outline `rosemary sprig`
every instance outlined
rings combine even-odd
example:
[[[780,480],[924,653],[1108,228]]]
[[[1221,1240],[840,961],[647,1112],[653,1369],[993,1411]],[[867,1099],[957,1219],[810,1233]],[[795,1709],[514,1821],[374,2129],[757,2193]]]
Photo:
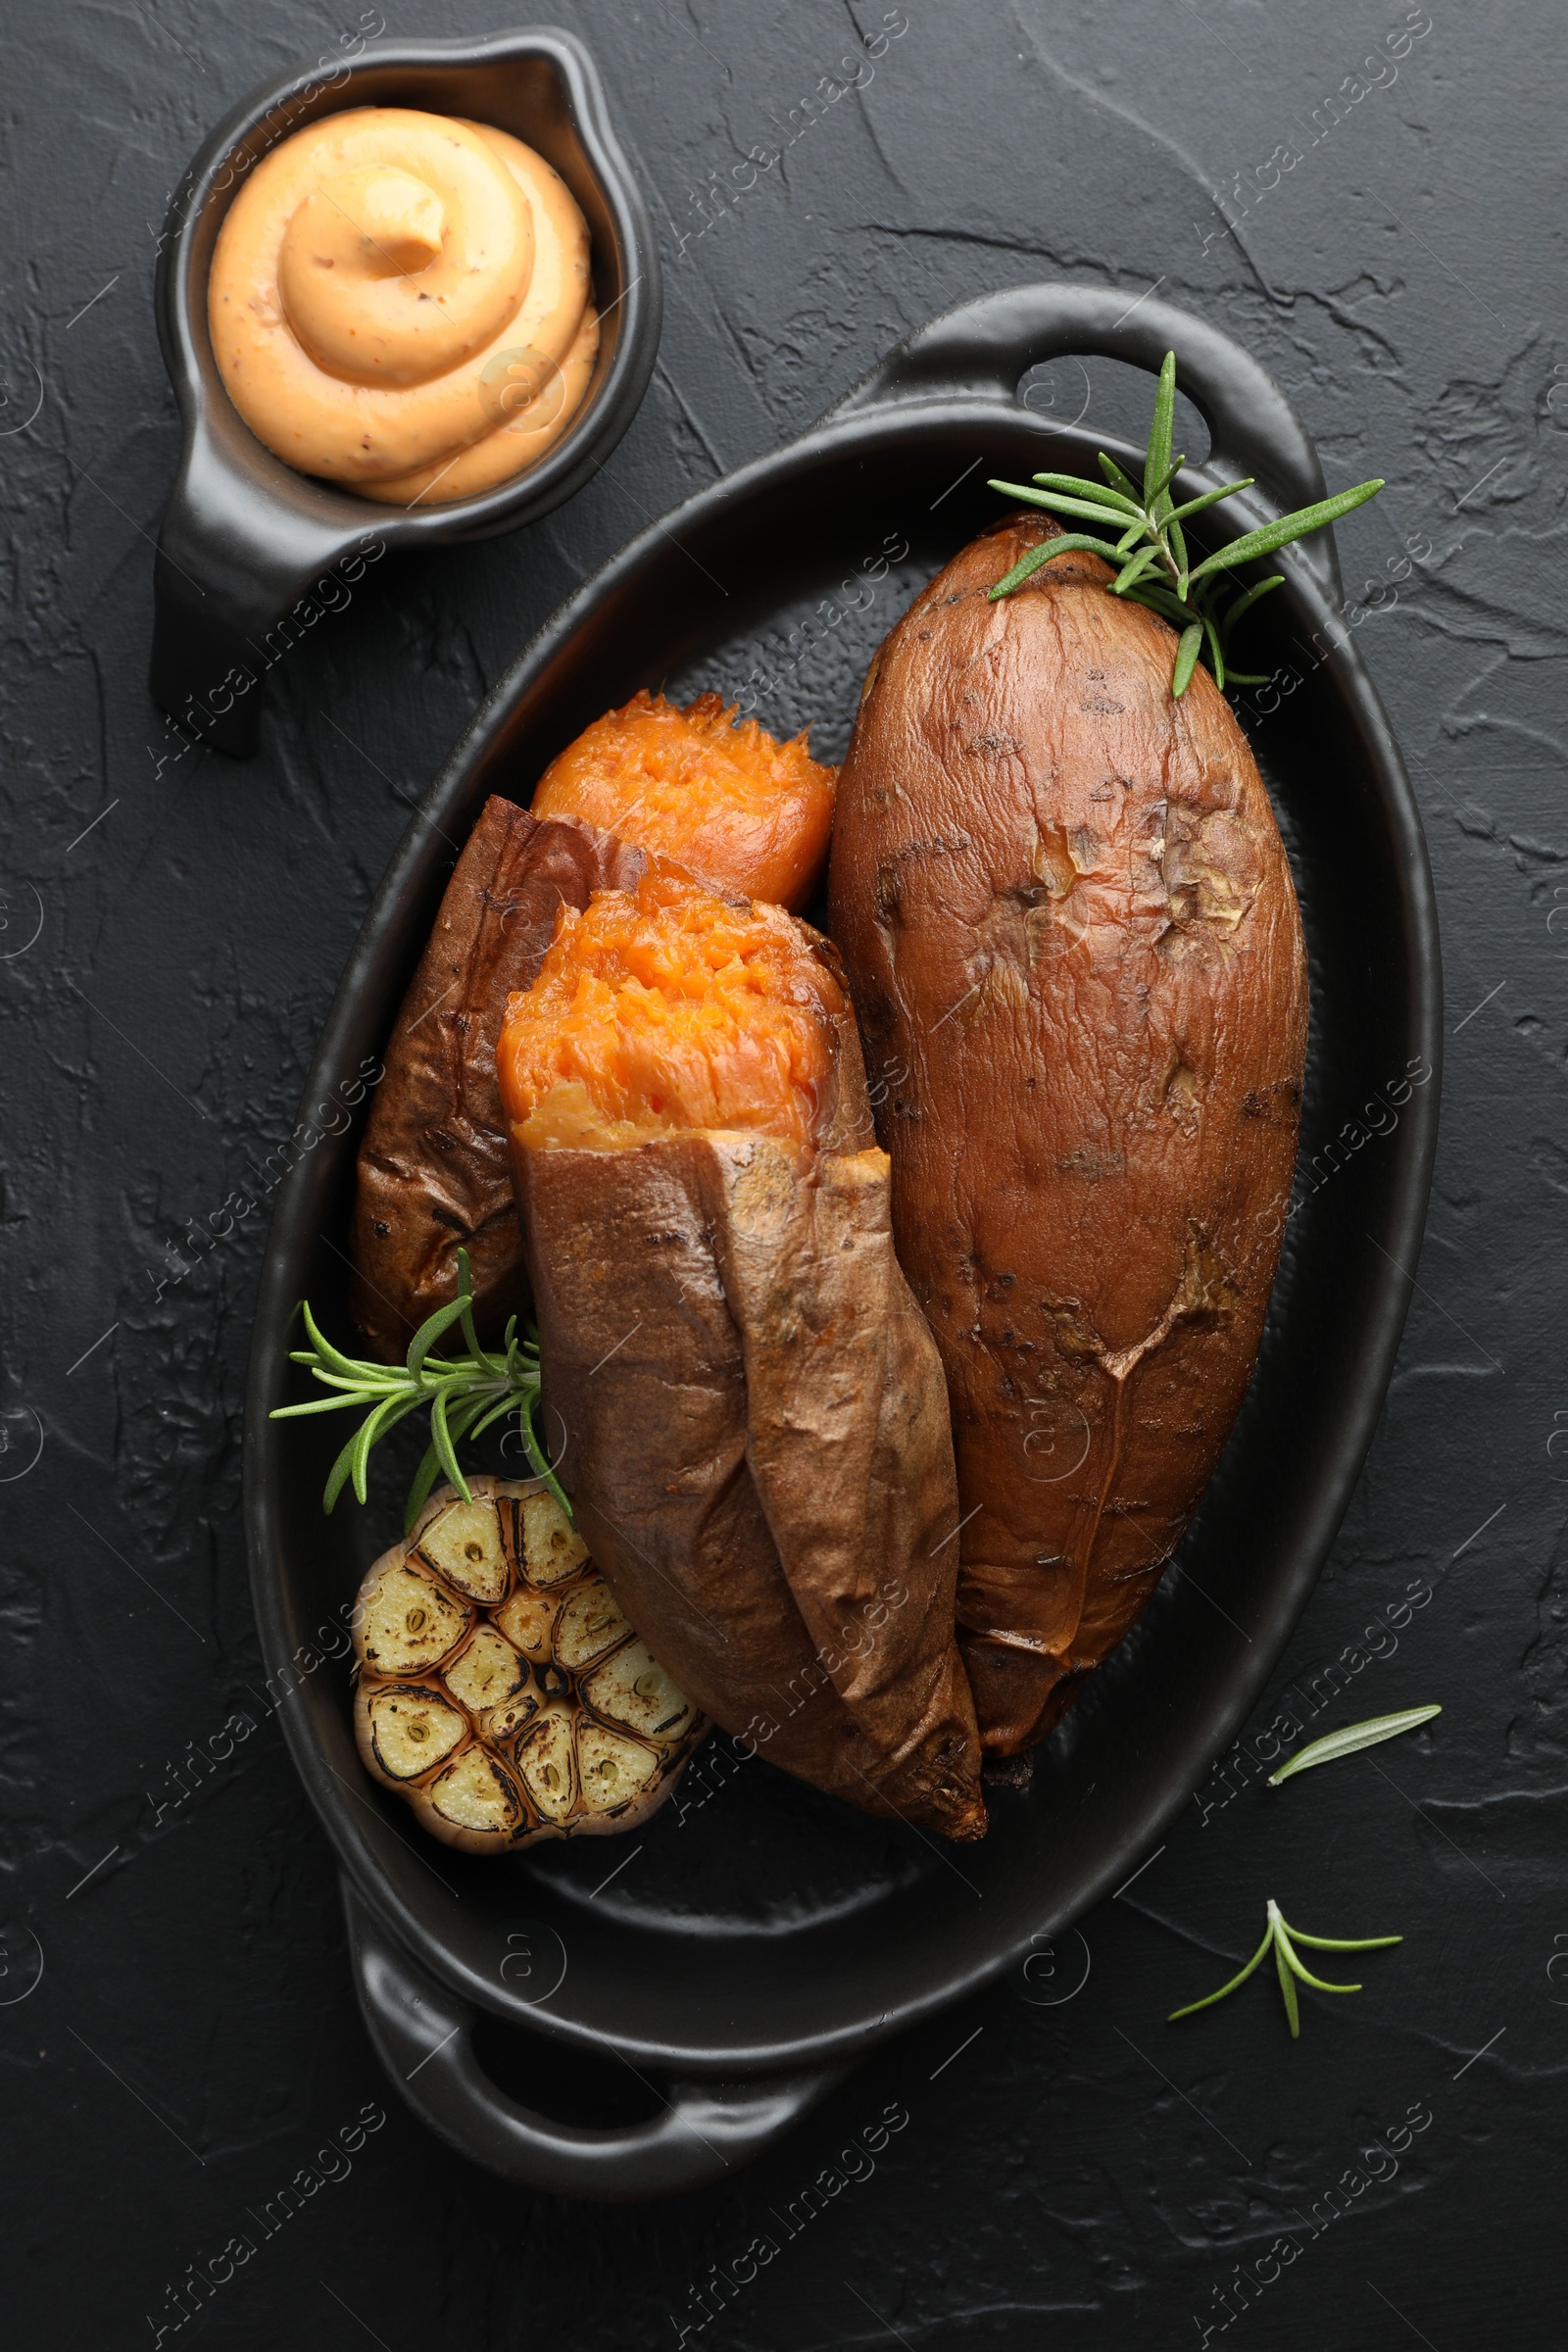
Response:
[[[365,1418],[334,1461],[323,1494],[323,1509],[330,1513],[347,1482],[363,1505],[368,1497],[368,1462],[374,1444],[407,1415],[427,1406],[432,1440],[416,1473],[406,1509],[405,1530],[411,1528],[439,1475],[444,1473],[466,1501],[472,1497],[455,1449],[460,1441],[474,1439],[514,1409],[529,1464],[570,1516],[570,1505],[540,1446],[534,1424],[542,1387],[537,1343],[517,1339],[515,1315],[509,1321],[500,1351],[481,1348],[472,1318],[471,1271],[466,1250],[458,1250],[459,1297],[426,1319],[414,1336],[402,1368],[345,1355],[320,1333],[308,1301],[301,1306],[310,1348],[291,1351],[291,1360],[306,1365],[316,1380],[337,1393],[325,1398],[273,1409],[270,1418],[290,1418],[366,1406]],[[469,1352],[457,1356],[433,1353],[436,1343],[458,1324]]]
[[[1229,662],[1229,643],[1238,624],[1261,598],[1282,584],[1284,575],[1274,574],[1244,590],[1222,612],[1217,599],[1221,574],[1329,524],[1370,499],[1385,485],[1374,478],[1244,535],[1216,553],[1194,563],[1183,527],[1192,517],[1253,484],[1251,476],[1176,505],[1172,492],[1186,457],[1172,457],[1176,357],[1168,351],[1161,368],[1141,483],[1137,485],[1106,454],[1098,453],[1103,481],[1049,472],[1033,475],[1034,488],[993,478],[988,487],[1071,520],[1094,522],[1102,536],[1068,531],[1032,550],[989,592],[991,602],[1009,595],[1055,556],[1076,551],[1094,552],[1117,570],[1110,592],[1154,611],[1180,632],[1171,684],[1173,696],[1183,695],[1201,657],[1219,684],[1266,684],[1265,676],[1238,671]]]
[[[1443,1711],[1441,1705],[1433,1703],[1363,1721],[1329,1734],[1310,1743],[1267,1779],[1267,1786],[1275,1787],[1297,1774],[1398,1736],[1435,1718]]]
[[[1294,1947],[1297,1942],[1316,1948],[1351,1951],[1391,1946],[1404,1940],[1399,1936],[1355,1939],[1320,1937],[1287,1926],[1274,1898],[1268,1898],[1264,1937],[1251,1958],[1232,1980],[1212,1993],[1169,2014],[1168,2023],[1215,2004],[1236,1989],[1255,1972],[1272,1946],[1292,2037],[1298,2038],[1299,2025],[1296,1979],[1325,1992],[1348,1993],[1361,1990],[1360,1984],[1339,1984],[1320,1980],[1305,1969]]]

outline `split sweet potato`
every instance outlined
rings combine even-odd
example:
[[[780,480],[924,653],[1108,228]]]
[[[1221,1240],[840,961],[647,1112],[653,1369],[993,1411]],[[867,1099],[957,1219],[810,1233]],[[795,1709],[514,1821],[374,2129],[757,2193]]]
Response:
[[[479,1328],[490,1333],[526,1304],[526,1282],[493,1060],[508,994],[530,987],[552,938],[559,906],[585,907],[593,890],[634,888],[650,862],[675,866],[716,889],[797,906],[812,891],[826,856],[833,807],[835,771],[810,760],[804,736],[782,744],[710,693],[683,710],[645,691],[592,724],[544,771],[530,811],[492,797],[461,856],[385,1053],[385,1069],[362,1145],[352,1237],[354,1320],[380,1353],[399,1358],[418,1322],[457,1294],[457,1250],[468,1250]]]
[[[986,1749],[1006,1756],[1041,1738],[1148,1598],[1211,1472],[1251,1373],[1270,1294],[1296,1152],[1307,1022],[1307,980],[1298,908],[1271,806],[1244,735],[1205,670],[1172,699],[1173,634],[1152,612],[1109,596],[1107,567],[1082,551],[1047,563],[1017,594],[990,603],[987,591],[1054,526],[1017,516],[966,547],[926,589],[876,655],[840,782],[830,879],[830,920],[859,1016],[893,1171],[893,1218],[900,1258],[940,1348],[952,1403],[963,1522],[957,1618]]]
[[[634,895],[597,897],[583,916],[565,912],[533,991],[513,1000],[498,1055],[540,1332],[548,1426],[580,1527],[627,1615],[699,1707],[787,1770],[866,1809],[964,1838],[984,1830],[973,1709],[954,1637],[957,1506],[942,1367],[893,1253],[887,1157],[874,1144],[858,1037],[833,950],[777,907],[732,904],[675,878],[649,875]]]
[[[537,816],[582,818],[632,843],[716,891],[728,891],[798,909],[810,898],[826,858],[833,814],[835,771],[809,758],[805,734],[782,743],[710,692],[683,708],[642,690],[626,705],[593,722],[544,772],[531,801]]]
[[[458,1294],[457,1250],[468,1250],[479,1328],[491,1332],[526,1305],[526,1283],[494,1054],[509,993],[531,985],[551,942],[560,906],[585,907],[595,889],[635,887],[648,865],[643,854],[584,823],[545,822],[504,799],[490,798],[459,858],[430,936],[383,1054],[385,1073],[372,1102],[360,1152],[351,1238],[353,1320],[388,1361],[401,1358],[417,1324]]]

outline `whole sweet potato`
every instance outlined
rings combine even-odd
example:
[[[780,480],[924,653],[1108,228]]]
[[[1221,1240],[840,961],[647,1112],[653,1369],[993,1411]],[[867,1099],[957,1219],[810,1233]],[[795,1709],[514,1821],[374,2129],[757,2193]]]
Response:
[[[1066,553],[998,603],[987,592],[1054,525],[1018,516],[971,543],[925,590],[875,657],[840,784],[830,878],[830,926],[849,972],[893,1169],[893,1226],[903,1266],[939,1343],[952,1403],[962,1520],[958,1618],[985,1748],[1007,1756],[1039,1740],[1140,1611],[1208,1478],[1250,1376],[1268,1301],[1295,1159],[1307,1021],[1307,985],[1299,911],[1269,801],[1243,734],[1205,670],[1172,698],[1173,634],[1156,615],[1106,594],[1107,567],[1087,553]]]
[[[687,883],[650,877],[633,902],[599,899],[579,922],[564,921],[530,999],[514,998],[498,1055],[539,1326],[549,1435],[581,1530],[629,1619],[698,1706],[781,1767],[863,1808],[964,1838],[985,1829],[973,1706],[955,1640],[956,1491],[942,1366],[892,1248],[888,1158],[875,1147],[858,1037],[832,948],[777,908],[727,905]]]
[[[389,1360],[401,1358],[417,1324],[457,1295],[457,1251],[469,1251],[477,1322],[490,1331],[526,1305],[526,1281],[494,1057],[509,992],[531,986],[551,942],[560,906],[585,907],[594,890],[636,886],[648,863],[642,853],[579,820],[542,821],[506,800],[490,798],[459,858],[428,941],[384,1051],[385,1074],[373,1100],[358,1161],[358,1190],[352,1225],[352,1311],[357,1325]]]

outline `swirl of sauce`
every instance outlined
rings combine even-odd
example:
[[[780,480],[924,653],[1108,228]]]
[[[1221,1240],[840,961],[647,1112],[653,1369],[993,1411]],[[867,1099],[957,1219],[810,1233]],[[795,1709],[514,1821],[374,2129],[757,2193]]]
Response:
[[[589,298],[589,235],[580,211],[559,175],[528,146],[492,126],[400,108],[363,108],[331,116],[290,137],[260,164],[231,206],[220,233],[209,282],[209,324],[220,368],[233,405],[265,445],[293,467],[380,500],[449,499],[498,484],[533,464],[562,435],[586,392],[598,351],[598,319]]]

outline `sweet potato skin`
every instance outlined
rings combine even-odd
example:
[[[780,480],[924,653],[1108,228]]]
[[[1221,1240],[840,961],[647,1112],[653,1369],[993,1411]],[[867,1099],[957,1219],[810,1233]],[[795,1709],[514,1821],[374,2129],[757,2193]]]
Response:
[[[1295,1158],[1308,1015],[1300,915],[1271,807],[1243,734],[1202,668],[1179,703],[1169,693],[1175,636],[1155,615],[1103,594],[1106,566],[1081,552],[1048,564],[1012,597],[990,604],[988,589],[1054,525],[1016,516],[968,546],[925,590],[875,658],[841,780],[830,877],[830,925],[849,971],[893,1166],[893,1216],[900,1257],[942,1351],[952,1405],[963,1523],[957,1616],[986,1750],[1008,1756],[1039,1740],[1140,1611],[1208,1479],[1250,1376],[1272,1284]]]
[[[548,1431],[582,1532],[627,1615],[697,1705],[775,1764],[864,1809],[963,1838],[985,1829],[973,1706],[953,1634],[957,1559],[956,1484],[941,1363],[894,1257],[887,1157],[874,1146],[853,1015],[841,1014],[837,1100],[813,1165],[805,1174],[769,1136],[690,1131],[615,1152],[534,1148],[513,1137],[539,1325]]]
[[[375,1094],[359,1154],[357,1196],[351,1231],[353,1319],[378,1352],[397,1361],[420,1320],[457,1295],[457,1250],[468,1250],[479,1329],[492,1332],[528,1300],[495,1056],[509,992],[530,988],[549,947],[562,904],[582,909],[595,890],[636,888],[648,866],[643,854],[582,822],[543,821],[506,800],[490,798],[460,857],[384,1054],[385,1075]]]

